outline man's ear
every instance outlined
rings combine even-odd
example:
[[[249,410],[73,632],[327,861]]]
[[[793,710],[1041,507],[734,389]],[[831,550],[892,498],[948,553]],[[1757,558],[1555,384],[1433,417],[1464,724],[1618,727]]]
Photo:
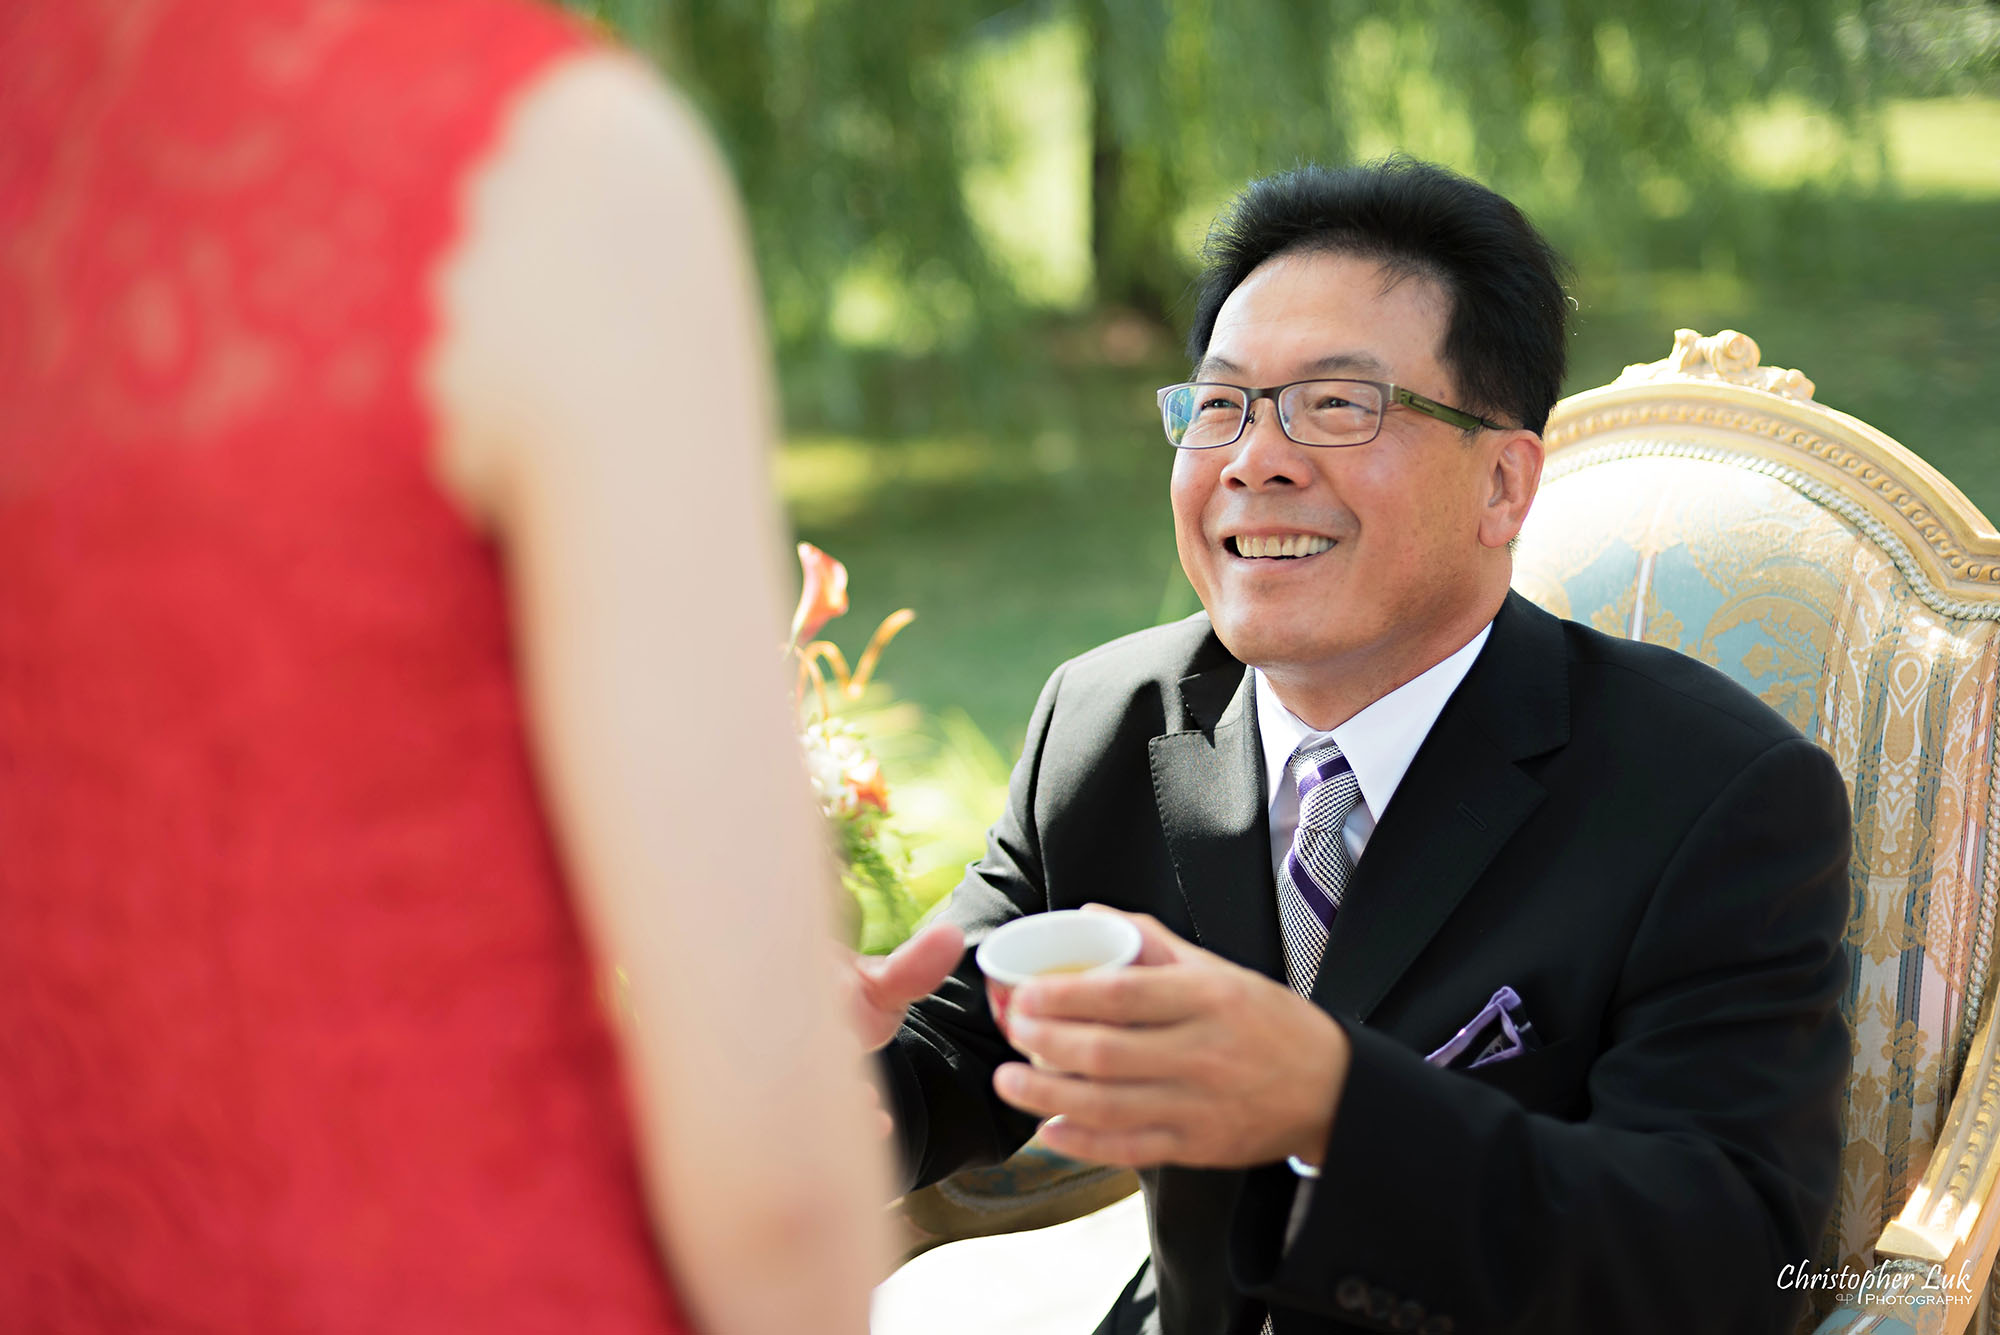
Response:
[[[1523,429],[1505,433],[1492,459],[1488,495],[1479,521],[1479,540],[1484,547],[1497,548],[1509,545],[1524,523],[1538,489],[1545,453],[1543,442],[1539,434]]]

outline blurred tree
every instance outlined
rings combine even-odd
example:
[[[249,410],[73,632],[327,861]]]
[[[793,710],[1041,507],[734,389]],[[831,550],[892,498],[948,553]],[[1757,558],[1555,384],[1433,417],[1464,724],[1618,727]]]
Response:
[[[1096,301],[1163,315],[1172,304],[1183,263],[1176,251],[1172,227],[1181,192],[1167,144],[1153,130],[1170,120],[1161,75],[1168,67],[1164,8],[1100,2],[1079,6],[1084,12],[1090,100],[1090,253]]]
[[[1337,160],[1402,148],[1467,170],[1518,200],[1588,264],[1639,267],[1657,219],[1698,219],[1703,263],[1725,263],[1803,240],[1800,221],[1826,211],[1744,207],[1731,141],[1743,110],[1784,97],[1868,142],[1885,92],[1994,85],[2000,59],[2000,5],[1991,0],[1633,0],[1328,0],[1221,5],[1218,0],[601,0],[566,0],[650,52],[708,113],[741,179],[795,410],[824,422],[882,428],[886,393],[873,393],[857,345],[953,363],[955,352],[989,358],[1025,304],[966,201],[965,172],[982,149],[968,127],[967,69],[1025,32],[1060,25],[1080,36],[1082,71],[1025,74],[1019,97],[1041,97],[1036,80],[1080,76],[1088,92],[1089,301],[1177,326],[1203,223],[1243,180],[1305,160]]]

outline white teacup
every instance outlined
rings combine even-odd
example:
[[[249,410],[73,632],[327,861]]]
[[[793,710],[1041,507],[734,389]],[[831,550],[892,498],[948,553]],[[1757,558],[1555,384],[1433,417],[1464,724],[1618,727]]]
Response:
[[[975,960],[985,977],[989,1008],[1003,1034],[1007,1032],[1008,1011],[1014,989],[1029,978],[1043,975],[1097,972],[1125,967],[1136,960],[1143,944],[1138,929],[1128,920],[1111,914],[1073,910],[1056,910],[1019,918],[1000,927],[984,939],[976,951]]]

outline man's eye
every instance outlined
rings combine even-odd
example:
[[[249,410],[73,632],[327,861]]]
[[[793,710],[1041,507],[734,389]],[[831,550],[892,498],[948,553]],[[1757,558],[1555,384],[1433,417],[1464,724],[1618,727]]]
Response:
[[[1314,401],[1313,410],[1322,412],[1348,409],[1358,406],[1351,401],[1337,395],[1323,395]]]
[[[1239,402],[1226,396],[1216,396],[1204,399],[1198,404],[1197,411],[1202,412],[1221,412],[1234,411],[1240,408]]]

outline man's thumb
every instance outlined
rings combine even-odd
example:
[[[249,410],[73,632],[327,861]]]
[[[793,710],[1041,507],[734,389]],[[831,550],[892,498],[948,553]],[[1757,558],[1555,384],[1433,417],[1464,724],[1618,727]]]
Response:
[[[872,971],[869,990],[877,1004],[906,1005],[933,992],[960,962],[965,948],[963,932],[954,924],[934,923],[901,945]]]

